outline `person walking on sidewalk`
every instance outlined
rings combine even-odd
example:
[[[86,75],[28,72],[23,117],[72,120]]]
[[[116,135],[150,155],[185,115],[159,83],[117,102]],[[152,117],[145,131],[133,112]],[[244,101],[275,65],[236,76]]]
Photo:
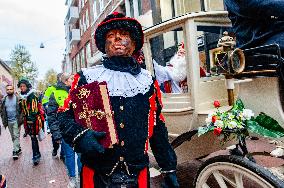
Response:
[[[42,103],[43,106],[46,113],[47,114],[49,106],[50,105],[48,105],[51,94],[55,91],[57,87],[56,85],[50,85],[45,91],[43,96]],[[56,157],[58,152],[59,146],[60,148],[60,143],[56,142],[56,140],[54,138],[54,134],[52,134],[52,142],[53,148],[52,153],[52,157]],[[48,115],[45,122],[47,126],[47,133],[49,134],[51,132],[50,129],[50,123]],[[61,148],[60,154],[60,158],[64,163],[65,158],[64,155],[65,155],[63,150]],[[57,76],[57,86],[61,79],[62,73],[58,73]]]
[[[63,106],[64,105],[64,101],[67,97],[68,96],[68,92],[73,81],[73,76],[69,74],[65,73],[63,73],[60,78],[56,86],[56,88],[50,96],[48,104],[47,114],[49,122],[51,132],[54,139],[57,143],[61,143],[61,149],[63,149],[65,156],[65,164],[67,168],[68,172],[69,180],[68,188],[73,188],[77,187],[76,173],[75,169],[75,153],[73,149],[66,143],[62,137],[60,130],[60,126],[59,125],[60,123],[57,118],[57,112],[58,108]],[[79,156],[77,162],[78,168],[79,173],[81,169],[81,164],[79,158]]]
[[[41,156],[39,149],[39,146],[37,136],[39,132],[40,129],[43,128],[43,123],[38,107],[38,100],[30,83],[27,79],[21,79],[18,83],[18,87],[21,91],[19,95],[20,97],[20,107],[24,117],[24,124],[25,132],[31,137],[32,147],[33,157],[32,159],[35,166],[39,163]]]
[[[15,95],[14,91],[14,87],[11,85],[7,85],[6,87],[6,91],[7,95],[4,98],[1,105],[1,116],[4,127],[6,128],[8,127],[12,140],[13,144],[13,160],[17,160],[22,151],[21,152],[20,141],[20,127],[23,122],[22,115],[19,104],[19,98]]]

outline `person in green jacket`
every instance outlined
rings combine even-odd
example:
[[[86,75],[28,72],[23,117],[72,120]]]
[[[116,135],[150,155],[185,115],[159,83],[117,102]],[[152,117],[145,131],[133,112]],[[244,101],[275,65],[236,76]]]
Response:
[[[50,97],[54,92],[57,88],[57,85],[60,81],[60,79],[62,75],[62,73],[58,73],[60,74],[57,74],[57,84],[53,85],[51,85],[45,90],[44,95],[42,100],[42,104],[47,115],[48,109],[48,105]],[[53,134],[52,137],[52,143],[53,147],[52,156],[55,157],[57,156],[57,152],[59,148],[60,144],[55,140]],[[49,118],[48,115],[45,122],[47,126],[47,132],[49,135],[50,131],[50,127]],[[63,150],[61,150],[60,157],[63,161],[64,159],[64,154]]]
[[[50,129],[52,134],[52,138],[58,143],[61,143],[61,148],[64,152],[65,156],[65,164],[67,168],[69,179],[68,187],[70,188],[74,188],[78,186],[78,183],[76,178],[75,157],[75,153],[73,149],[66,143],[62,137],[60,129],[60,122],[57,117],[57,114],[58,108],[62,107],[64,104],[65,99],[68,97],[68,93],[70,88],[73,81],[73,76],[69,74],[65,73],[63,73],[60,78],[60,81],[57,83],[56,88],[50,96],[49,102],[48,103],[47,116],[49,121]],[[78,156],[77,165],[79,174],[81,170],[81,163]]]

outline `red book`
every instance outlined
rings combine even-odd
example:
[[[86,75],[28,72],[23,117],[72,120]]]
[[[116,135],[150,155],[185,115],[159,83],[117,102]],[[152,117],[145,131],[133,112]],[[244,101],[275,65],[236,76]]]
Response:
[[[89,128],[96,131],[101,132],[106,132],[106,136],[102,139],[98,142],[103,145],[104,148],[110,148],[113,144],[118,143],[118,139],[114,121],[113,112],[111,106],[107,88],[106,82],[92,82],[92,83],[84,85],[73,90],[72,90],[70,94],[74,113],[76,122],[86,128]]]

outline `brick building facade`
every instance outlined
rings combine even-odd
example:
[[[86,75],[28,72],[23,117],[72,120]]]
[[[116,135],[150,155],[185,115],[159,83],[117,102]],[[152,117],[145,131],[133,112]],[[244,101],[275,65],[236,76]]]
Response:
[[[66,56],[63,62],[63,70],[69,72],[77,72],[82,68],[91,66],[99,63],[102,57],[102,53],[97,50],[94,39],[95,30],[100,22],[109,14],[114,11],[122,12],[128,16],[133,17],[139,20],[144,29],[171,18],[192,12],[216,10],[224,10],[223,0],[186,0],[188,1],[180,0],[66,0],[66,4],[68,7],[68,12],[65,19],[66,37]],[[162,40],[155,41],[158,45],[164,41]]]
[[[5,88],[7,84],[14,85],[15,85],[11,70],[11,69],[5,62],[0,59],[0,93],[4,95],[6,94],[6,88]]]

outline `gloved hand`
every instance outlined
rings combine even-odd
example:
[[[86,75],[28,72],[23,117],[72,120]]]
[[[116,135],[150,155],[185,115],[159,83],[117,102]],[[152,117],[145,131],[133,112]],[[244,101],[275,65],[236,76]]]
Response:
[[[176,172],[170,172],[168,173],[164,173],[163,175],[164,179],[164,183],[162,185],[163,188],[179,188],[179,185],[177,177]]]
[[[105,137],[106,133],[104,132],[97,132],[92,130],[88,130],[87,132],[83,134],[83,136],[76,141],[75,144],[74,150],[79,153],[91,155],[95,155],[104,153],[105,150],[104,149],[102,145],[98,143],[98,140],[104,137]]]

